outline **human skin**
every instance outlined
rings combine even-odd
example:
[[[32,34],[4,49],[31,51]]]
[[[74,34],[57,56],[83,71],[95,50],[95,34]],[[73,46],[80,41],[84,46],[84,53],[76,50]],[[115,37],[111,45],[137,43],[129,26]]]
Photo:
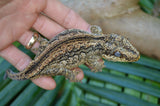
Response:
[[[11,44],[15,41],[19,41],[22,45],[26,46],[33,34],[34,33],[30,31],[30,28],[33,28],[49,39],[53,38],[55,35],[66,29],[74,28],[79,29],[85,30],[87,31],[90,25],[86,22],[77,14],[74,11],[67,7],[57,0],[1,0],[0,3],[0,52],[0,56],[4,58],[18,69],[18,70],[23,71],[24,68],[28,65],[31,60],[31,58],[13,45]],[[56,83],[52,77],[46,77],[41,77],[37,79],[32,80],[32,82],[44,89],[51,90],[55,88],[56,87]],[[77,75],[77,79],[82,80],[84,75],[82,71]],[[33,47],[33,48],[38,47],[38,43],[36,43]],[[77,70],[81,70],[78,67]],[[43,12],[44,15],[40,14]]]

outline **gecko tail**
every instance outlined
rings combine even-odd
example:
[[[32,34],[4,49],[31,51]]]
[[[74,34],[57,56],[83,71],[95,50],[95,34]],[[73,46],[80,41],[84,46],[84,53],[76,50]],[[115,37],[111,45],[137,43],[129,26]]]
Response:
[[[27,78],[23,77],[21,77],[25,75],[21,72],[17,73],[14,72],[10,69],[8,69],[5,74],[3,78],[4,80],[8,78],[15,80],[25,80]]]

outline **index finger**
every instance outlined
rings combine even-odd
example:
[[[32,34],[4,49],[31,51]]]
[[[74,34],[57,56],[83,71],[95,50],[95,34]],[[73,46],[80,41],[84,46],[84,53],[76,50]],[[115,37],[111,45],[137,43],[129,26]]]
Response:
[[[88,30],[89,26],[89,24],[85,21],[76,13],[72,10],[61,3],[60,1],[56,0],[48,0],[46,7],[44,10],[44,13],[51,18],[56,22],[62,26],[68,29],[73,28],[79,29]]]

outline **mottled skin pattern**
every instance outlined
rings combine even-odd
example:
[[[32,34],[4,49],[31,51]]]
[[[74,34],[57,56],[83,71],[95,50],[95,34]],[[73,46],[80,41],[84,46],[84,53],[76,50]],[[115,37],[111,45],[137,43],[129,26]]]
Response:
[[[77,29],[70,29],[63,32],[59,34],[51,40],[49,41],[41,37],[37,38],[40,43],[40,47],[38,48],[38,52],[34,60],[30,62],[30,64],[22,71],[18,73],[15,73],[10,70],[9,69],[6,73],[9,78],[17,80],[33,79],[37,78],[41,76],[51,76],[62,75],[64,76],[71,81],[77,81],[76,76],[79,72],[73,69],[84,63],[91,67],[91,70],[95,72],[100,71],[101,71],[104,66],[104,62],[100,61],[102,57],[103,58],[110,61],[128,62],[132,62],[137,61],[140,57],[139,53],[130,43],[127,39],[122,36],[115,34],[102,34],[102,31],[100,27],[93,25],[91,28],[91,33]]]

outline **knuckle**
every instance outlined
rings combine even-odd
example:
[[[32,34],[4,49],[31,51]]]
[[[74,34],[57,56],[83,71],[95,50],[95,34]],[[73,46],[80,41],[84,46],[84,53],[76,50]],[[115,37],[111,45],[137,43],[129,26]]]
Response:
[[[75,12],[71,9],[68,9],[68,12],[67,12],[65,17],[63,21],[62,22],[63,25],[67,28],[73,28],[74,27],[75,28],[77,24],[76,25],[76,20],[77,16]]]

